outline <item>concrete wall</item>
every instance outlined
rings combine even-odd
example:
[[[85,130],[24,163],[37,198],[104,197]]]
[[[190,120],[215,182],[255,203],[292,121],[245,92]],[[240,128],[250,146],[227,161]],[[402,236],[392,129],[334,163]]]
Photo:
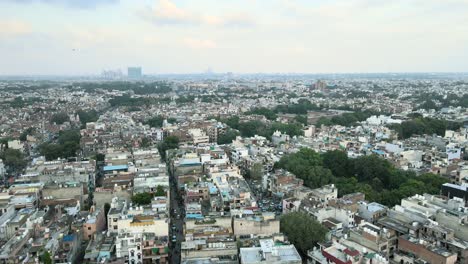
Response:
[[[245,218],[234,218],[233,222],[234,232],[235,236],[241,236],[248,235],[252,234],[260,236],[270,236],[280,232],[280,220],[258,221],[249,220]]]
[[[117,223],[118,229],[120,233],[123,229],[131,233],[142,233],[146,232],[149,233],[153,233],[157,236],[168,236],[169,232],[168,222],[165,221],[168,219],[159,219],[143,224],[139,224],[132,223],[133,219],[119,219]]]
[[[468,226],[465,222],[465,225],[460,225],[458,217],[455,217],[443,212],[438,212],[436,215],[436,220],[439,224],[443,226],[451,229],[454,230],[454,235],[455,237],[463,240],[468,241]]]
[[[119,197],[119,199],[125,200],[129,203],[131,200],[132,193],[131,192],[126,190],[116,191],[112,191],[108,190],[110,191],[98,191],[94,192],[94,200],[96,208],[103,208],[104,204],[107,203],[111,204],[113,196],[114,197]]]

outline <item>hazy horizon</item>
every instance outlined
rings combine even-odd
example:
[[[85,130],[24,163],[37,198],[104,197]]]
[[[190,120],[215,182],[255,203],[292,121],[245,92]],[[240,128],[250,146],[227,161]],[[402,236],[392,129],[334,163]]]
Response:
[[[275,0],[250,0],[228,1],[204,0],[191,1],[186,0],[5,0],[0,3],[0,70],[0,76],[71,76],[98,75],[104,70],[121,69],[124,74],[128,66],[142,66],[144,74],[153,75],[182,74],[200,74],[211,68],[216,73],[233,72],[237,74],[322,74],[397,73],[468,73],[468,0],[408,0],[404,1],[356,0],[337,1]]]

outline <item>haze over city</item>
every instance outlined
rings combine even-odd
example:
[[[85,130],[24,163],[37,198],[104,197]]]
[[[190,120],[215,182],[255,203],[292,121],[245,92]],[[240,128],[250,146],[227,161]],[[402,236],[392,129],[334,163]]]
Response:
[[[422,264],[468,264],[468,0],[0,0],[0,264]]]
[[[147,74],[172,73],[199,73],[211,68],[216,72],[261,73],[414,72],[467,72],[468,65],[468,0],[413,0],[383,1],[361,0],[336,1],[276,0],[248,0],[230,1],[208,0],[19,0],[5,0],[0,2],[0,75],[71,75],[98,74],[105,69],[123,69],[132,65],[142,66]]]

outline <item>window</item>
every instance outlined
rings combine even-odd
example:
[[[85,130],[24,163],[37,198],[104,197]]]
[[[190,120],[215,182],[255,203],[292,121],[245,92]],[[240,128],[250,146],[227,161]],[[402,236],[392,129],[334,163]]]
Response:
[[[89,225],[88,230],[91,230],[91,227]]]
[[[135,255],[134,249],[133,251],[132,249],[130,253],[131,257],[134,257]]]
[[[115,224],[113,228],[115,230],[117,230],[118,228]]]

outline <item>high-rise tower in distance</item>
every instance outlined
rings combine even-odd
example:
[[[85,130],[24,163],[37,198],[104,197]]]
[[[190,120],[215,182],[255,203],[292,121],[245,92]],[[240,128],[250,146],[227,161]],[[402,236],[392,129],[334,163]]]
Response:
[[[127,72],[128,78],[141,78],[142,76],[142,68],[140,67],[128,67]]]

